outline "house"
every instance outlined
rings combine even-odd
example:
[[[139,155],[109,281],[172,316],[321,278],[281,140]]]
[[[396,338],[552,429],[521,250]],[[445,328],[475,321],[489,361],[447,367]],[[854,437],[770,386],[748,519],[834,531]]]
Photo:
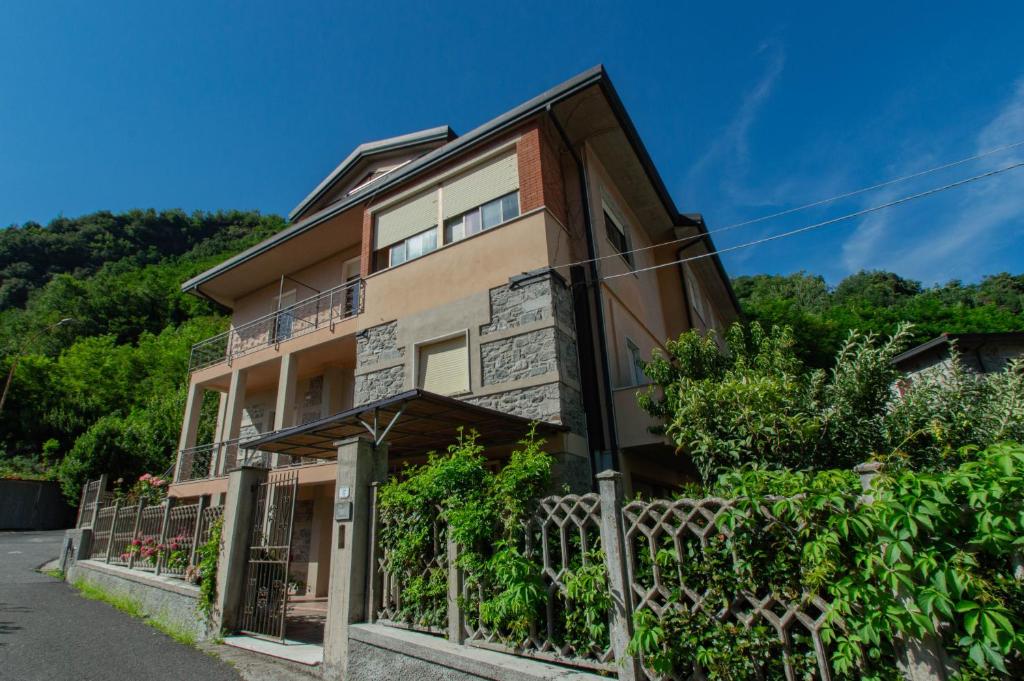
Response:
[[[226,495],[228,470],[246,462],[296,471],[290,569],[295,588],[313,598],[326,595],[332,526],[348,487],[336,489],[336,441],[361,434],[388,450],[387,465],[393,472],[453,443],[459,425],[478,430],[497,467],[535,420],[557,462],[557,481],[577,491],[591,491],[595,473],[608,467],[622,471],[628,493],[669,488],[687,479],[686,461],[650,430],[651,420],[636,404],[636,393],[646,382],[638,364],[666,341],[689,329],[721,330],[737,318],[738,306],[700,215],[680,214],[603,68],[595,67],[460,136],[445,125],[358,146],[294,208],[287,229],[183,283],[182,289],[231,310],[231,329],[193,347],[189,388],[172,496],[182,500]],[[196,442],[203,401],[218,401],[217,429],[212,442]]]
[[[955,348],[963,365],[970,370],[979,373],[1002,372],[1010,360],[1024,355],[1024,331],[1000,333],[944,333],[936,338],[908,350],[893,359],[893,365],[901,371],[905,377],[900,385],[905,386],[916,377],[931,372],[948,370],[952,359],[951,354]]]

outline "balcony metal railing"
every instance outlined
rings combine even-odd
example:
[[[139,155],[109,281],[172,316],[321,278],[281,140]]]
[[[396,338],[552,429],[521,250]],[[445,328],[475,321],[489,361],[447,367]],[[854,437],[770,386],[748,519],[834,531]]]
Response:
[[[310,333],[327,325],[332,329],[337,321],[347,319],[361,313],[363,308],[363,280],[356,279],[313,296],[199,342],[192,347],[190,361],[190,372],[234,359],[281,342]]]
[[[240,465],[259,466],[270,468],[284,468],[323,463],[322,459],[303,458],[279,455],[275,461],[272,453],[247,448],[240,438],[226,441],[199,445],[179,451],[179,465],[175,482],[179,483],[183,482],[210,479],[226,475],[228,471]]]

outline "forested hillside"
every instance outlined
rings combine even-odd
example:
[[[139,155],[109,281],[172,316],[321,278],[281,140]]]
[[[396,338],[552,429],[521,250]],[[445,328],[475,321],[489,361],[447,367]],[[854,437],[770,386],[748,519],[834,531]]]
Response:
[[[873,271],[854,274],[844,279],[834,288],[828,287],[822,277],[804,272],[787,275],[759,275],[738,277],[732,283],[746,317],[765,326],[788,325],[793,328],[800,356],[809,366],[825,368],[830,366],[849,329],[888,335],[895,332],[898,322],[907,321],[914,323],[911,342],[915,344],[929,340],[944,332],[989,332],[1024,330],[1024,275],[999,274],[984,276],[978,284],[966,284],[956,281],[940,286],[925,288],[920,283],[889,272]]]
[[[45,226],[32,223],[0,231],[0,371],[6,372],[21,352],[14,380],[0,419],[0,475],[59,477],[72,499],[83,480],[105,471],[116,477],[164,471],[173,463],[183,407],[190,345],[226,328],[227,320],[211,303],[180,293],[180,282],[284,227],[282,218],[250,212],[189,213],[148,211],[102,212],[76,218],[59,218]],[[759,275],[735,279],[735,289],[747,316],[767,324],[788,324],[794,328],[800,353],[811,366],[827,366],[850,328],[890,334],[902,319],[916,323],[915,338],[922,341],[944,332],[1024,330],[1024,275],[998,274],[968,286],[957,282],[931,289],[884,271],[857,273],[830,289],[821,277],[805,273],[782,276]],[[216,401],[207,401],[204,428],[211,428]],[[75,321],[49,328],[64,317]]]
[[[284,227],[282,218],[238,211],[210,213],[158,212],[150,210],[116,214],[102,212],[71,219],[59,218],[44,227],[33,223],[0,230],[0,369],[6,374],[17,354],[22,353],[0,420],[0,475],[58,476],[71,497],[82,480],[103,471],[126,476],[163,471],[173,462],[184,399],[190,344],[226,328],[226,318],[211,304],[180,292],[180,282]],[[50,330],[50,326],[65,317],[73,321]]]

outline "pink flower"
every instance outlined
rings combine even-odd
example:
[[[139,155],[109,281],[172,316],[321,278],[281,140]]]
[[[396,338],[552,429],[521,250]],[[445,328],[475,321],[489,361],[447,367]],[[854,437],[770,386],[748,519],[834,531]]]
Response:
[[[147,481],[151,479],[152,478],[151,474],[147,473],[146,473],[139,477],[140,482],[141,481]]]

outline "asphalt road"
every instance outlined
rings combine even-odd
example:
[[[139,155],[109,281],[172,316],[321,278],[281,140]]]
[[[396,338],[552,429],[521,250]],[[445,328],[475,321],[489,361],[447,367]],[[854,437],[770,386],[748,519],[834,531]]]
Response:
[[[194,648],[180,644],[141,621],[124,614],[104,603],[84,599],[69,585],[35,571],[39,566],[57,557],[62,543],[63,531],[51,532],[0,532],[0,680],[7,681],[160,681],[241,680],[240,676],[227,664]]]

